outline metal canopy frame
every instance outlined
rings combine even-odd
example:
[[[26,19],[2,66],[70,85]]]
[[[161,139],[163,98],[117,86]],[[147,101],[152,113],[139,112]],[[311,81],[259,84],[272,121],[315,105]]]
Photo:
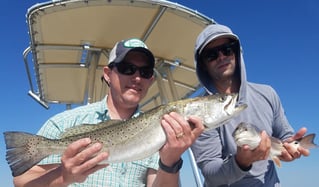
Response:
[[[142,101],[141,108],[146,111],[160,104],[186,97],[196,91],[199,85],[195,73],[193,61],[193,48],[197,35],[205,26],[215,21],[195,11],[176,3],[158,0],[65,0],[63,1],[52,1],[35,5],[27,11],[27,23],[29,27],[30,45],[23,54],[30,86],[29,94],[47,109],[51,103],[71,105],[76,104],[80,105],[95,102],[105,96],[107,88],[101,80],[102,68],[107,64],[109,52],[118,40],[133,37],[141,38],[155,54],[156,60],[155,68],[156,72],[156,82],[152,85],[146,98]]]

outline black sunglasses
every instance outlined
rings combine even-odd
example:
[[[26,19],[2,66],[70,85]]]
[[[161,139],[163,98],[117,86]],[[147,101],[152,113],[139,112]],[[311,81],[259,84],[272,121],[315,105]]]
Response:
[[[234,53],[238,48],[238,42],[236,41],[234,42],[228,43],[212,48],[205,49],[201,54],[201,58],[203,62],[207,63],[216,60],[219,56],[219,52],[226,56],[230,56],[234,54]]]
[[[119,63],[112,63],[108,66],[111,68],[116,67],[119,73],[123,74],[124,75],[131,75],[135,74],[136,71],[139,71],[140,76],[145,79],[149,79],[153,76],[154,72],[153,68],[151,66],[147,66],[139,67],[133,64],[126,62],[121,62]]]

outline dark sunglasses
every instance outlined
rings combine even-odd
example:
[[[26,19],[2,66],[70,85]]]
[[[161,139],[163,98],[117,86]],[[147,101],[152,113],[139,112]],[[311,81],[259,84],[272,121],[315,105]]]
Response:
[[[126,62],[121,62],[119,63],[112,63],[108,66],[111,68],[116,67],[119,73],[123,74],[124,75],[131,75],[135,74],[136,71],[139,71],[140,76],[145,79],[149,79],[153,76],[154,72],[153,68],[151,66],[147,66],[139,67],[133,64]]]
[[[234,53],[238,48],[238,42],[236,41],[234,42],[228,43],[212,48],[205,49],[202,53],[201,56],[202,61],[206,63],[216,60],[219,56],[219,52],[220,52],[225,56],[230,56],[234,54]]]

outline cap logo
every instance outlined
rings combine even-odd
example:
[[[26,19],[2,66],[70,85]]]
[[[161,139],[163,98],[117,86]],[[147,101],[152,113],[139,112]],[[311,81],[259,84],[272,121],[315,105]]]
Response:
[[[129,48],[131,48],[142,47],[147,49],[147,47],[141,40],[137,39],[132,39],[125,41],[124,45],[123,43],[124,47]]]

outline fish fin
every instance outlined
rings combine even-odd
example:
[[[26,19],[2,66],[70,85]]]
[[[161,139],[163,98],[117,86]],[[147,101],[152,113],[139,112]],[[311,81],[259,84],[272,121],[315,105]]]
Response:
[[[79,125],[69,128],[66,129],[60,136],[60,138],[64,138],[67,137],[81,134],[90,132],[111,126],[118,123],[123,122],[122,120],[110,120],[96,124],[83,124]]]
[[[276,156],[273,156],[272,159],[276,165],[280,168],[281,167],[281,163],[280,159]]]
[[[49,155],[46,151],[39,151],[35,146],[46,138],[28,133],[11,131],[9,132],[4,132],[4,136],[6,145],[7,152],[6,150],[6,159],[11,169],[13,177],[19,176],[35,165],[43,159]]]
[[[282,144],[282,141],[279,139],[274,137],[270,137],[272,143],[279,144],[283,145]]]
[[[281,166],[281,162],[278,156],[280,156],[281,155],[284,148],[283,144],[281,140],[273,137],[270,137],[271,141],[271,144],[270,157],[274,162],[276,166],[280,168]]]
[[[275,156],[277,156],[281,155],[283,150],[284,150],[284,148],[283,144],[281,140],[273,137],[270,137],[271,141],[271,154]]]
[[[309,134],[307,135],[302,138],[301,138],[300,142],[300,146],[302,146],[302,147],[307,149],[314,148],[319,148],[319,146],[314,143],[315,134]]]

